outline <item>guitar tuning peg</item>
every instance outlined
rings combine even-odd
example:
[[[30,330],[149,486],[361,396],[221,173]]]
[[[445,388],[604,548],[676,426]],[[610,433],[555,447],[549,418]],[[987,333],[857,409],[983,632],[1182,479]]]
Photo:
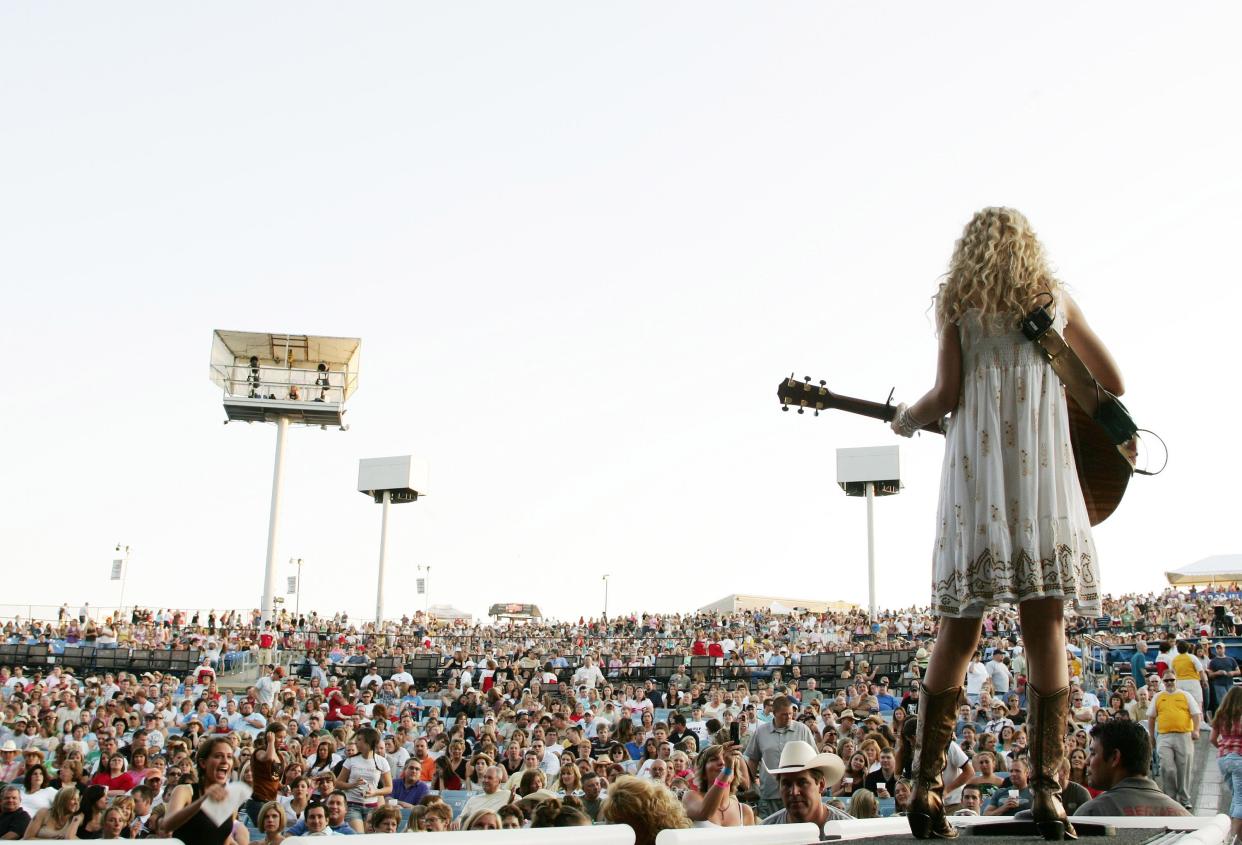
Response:
[[[817,417],[819,416],[819,411],[817,408],[814,412],[814,416]]]
[[[804,376],[804,382],[808,384],[811,382],[811,377],[807,376]]]
[[[803,414],[804,413],[804,409],[800,407],[797,410],[798,415],[799,414]]]
[[[788,412],[789,409],[787,405],[782,405],[781,408],[782,412]]]
[[[818,382],[821,387],[825,387],[826,385],[826,381],[822,379]]]

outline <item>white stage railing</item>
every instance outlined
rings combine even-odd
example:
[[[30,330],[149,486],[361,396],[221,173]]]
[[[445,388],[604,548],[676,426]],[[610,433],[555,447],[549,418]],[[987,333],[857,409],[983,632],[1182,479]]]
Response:
[[[819,842],[820,831],[816,824],[809,823],[796,824],[723,828],[719,827],[706,827],[683,830],[663,830],[657,836],[655,845],[808,845]]]

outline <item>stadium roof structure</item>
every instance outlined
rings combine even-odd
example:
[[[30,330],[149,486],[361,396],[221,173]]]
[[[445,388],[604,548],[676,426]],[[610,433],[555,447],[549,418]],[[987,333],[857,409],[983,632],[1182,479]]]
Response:
[[[699,608],[699,612],[723,611],[730,612],[749,610],[766,609],[777,614],[787,614],[796,610],[804,610],[818,613],[856,610],[859,605],[844,601],[830,601],[754,595],[750,594],[730,594],[717,601]]]
[[[1242,582],[1242,555],[1215,555],[1201,560],[1174,571],[1167,571],[1165,575],[1170,585],[1187,586]]]
[[[426,613],[433,618],[440,620],[461,620],[467,622],[472,621],[472,614],[458,609],[450,605],[432,605],[427,609]]]

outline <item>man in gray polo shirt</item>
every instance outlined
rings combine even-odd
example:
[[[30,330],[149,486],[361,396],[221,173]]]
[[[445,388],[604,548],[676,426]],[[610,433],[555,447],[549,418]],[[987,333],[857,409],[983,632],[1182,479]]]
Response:
[[[761,726],[751,734],[742,756],[750,762],[752,774],[759,774],[759,800],[756,806],[756,814],[760,819],[783,809],[778,780],[767,771],[779,767],[782,750],[791,741],[800,740],[814,747],[815,741],[809,729],[802,723],[793,721],[793,705],[791,699],[782,695],[773,700],[773,720]]]

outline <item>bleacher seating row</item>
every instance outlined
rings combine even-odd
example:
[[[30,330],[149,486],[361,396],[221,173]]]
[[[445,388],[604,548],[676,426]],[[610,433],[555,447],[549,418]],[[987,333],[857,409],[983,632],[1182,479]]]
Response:
[[[20,666],[29,671],[45,671],[55,664],[71,670],[76,674],[123,671],[137,674],[156,672],[187,674],[202,661],[201,649],[150,649],[106,648],[76,645],[66,646],[59,654],[46,644],[2,644],[0,648],[0,666]]]
[[[66,645],[60,652],[46,644],[2,644],[0,648],[0,665],[20,666],[32,671],[46,671],[50,666],[60,665],[78,674],[105,671],[156,672],[186,674],[201,662],[202,651],[198,649],[101,648],[96,646]],[[654,666],[627,668],[620,677],[607,668],[611,656],[604,654],[602,658],[602,670],[614,681],[653,679],[663,687],[681,667],[693,678],[700,675],[708,681],[748,680],[769,675],[773,667],[735,667],[724,665],[718,658],[694,656],[687,667],[680,655],[663,655],[656,658]],[[914,653],[913,649],[851,653],[829,652],[802,655],[800,664],[800,685],[804,688],[807,679],[813,677],[827,687],[837,682],[851,661],[867,660],[876,675],[888,675],[895,684]],[[419,685],[443,679],[443,660],[438,654],[381,657],[374,661],[379,674],[387,678],[405,669]],[[557,669],[558,683],[544,685],[544,691],[555,695],[569,687],[573,674],[581,664],[581,656],[566,657],[569,667]],[[369,663],[337,663],[326,669],[332,674],[359,680],[369,671]],[[304,677],[309,677],[310,669],[302,655],[284,654],[285,659],[292,657],[292,668]],[[792,666],[782,667],[784,679],[791,680]],[[484,659],[483,655],[470,655],[477,663]]]

